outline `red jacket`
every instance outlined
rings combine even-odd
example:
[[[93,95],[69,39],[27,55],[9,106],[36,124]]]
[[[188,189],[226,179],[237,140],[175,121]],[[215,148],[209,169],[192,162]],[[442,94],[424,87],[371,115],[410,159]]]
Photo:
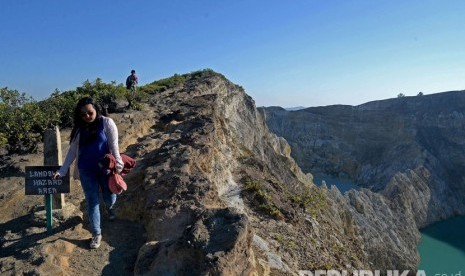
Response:
[[[125,154],[121,154],[121,158],[123,162],[123,168],[120,174],[124,176],[124,175],[128,174],[131,170],[131,169],[135,167],[136,161],[132,158],[128,156]],[[108,163],[107,168],[111,170],[114,174],[116,165],[116,161],[115,157],[111,154],[106,154],[104,158]]]
[[[116,159],[112,154],[106,154],[104,158],[108,163],[108,169],[112,171],[112,173],[109,178],[109,183],[108,183],[110,191],[115,194],[119,194],[123,191],[127,190],[127,185],[121,176],[128,174],[131,170],[131,169],[135,167],[136,161],[132,158],[124,154],[120,154],[123,162],[123,168],[120,174],[115,173]]]

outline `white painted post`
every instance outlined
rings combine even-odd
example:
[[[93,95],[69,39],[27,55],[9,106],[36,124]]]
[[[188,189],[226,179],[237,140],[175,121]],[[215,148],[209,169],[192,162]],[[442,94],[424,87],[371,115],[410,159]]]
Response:
[[[60,132],[58,126],[56,126],[55,129],[47,129],[44,134],[44,165],[62,165],[61,137]],[[63,209],[65,203],[64,194],[60,193],[53,195],[53,205],[52,205],[54,209]]]

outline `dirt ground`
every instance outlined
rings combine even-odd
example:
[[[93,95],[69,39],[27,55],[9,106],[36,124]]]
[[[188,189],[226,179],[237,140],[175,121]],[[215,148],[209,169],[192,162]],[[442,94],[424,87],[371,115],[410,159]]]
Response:
[[[118,217],[118,209],[116,221],[108,221],[108,216],[101,203],[101,223],[103,239],[100,248],[94,250],[88,249],[91,235],[89,231],[84,196],[79,181],[71,181],[71,192],[65,195],[66,206],[62,210],[54,211],[53,230],[51,234],[47,234],[44,206],[44,196],[25,196],[24,185],[24,166],[43,165],[43,149],[39,148],[38,153],[20,156],[8,156],[0,152],[0,275],[132,275],[139,249],[146,242],[146,235],[143,225],[136,221],[132,221]],[[122,142],[124,147],[134,142],[141,130],[132,130],[128,120],[128,127],[122,123],[119,127],[124,133],[128,139]],[[64,156],[67,148],[66,142],[68,133],[62,133],[63,149]],[[115,120],[122,122],[126,118],[122,117]]]
[[[0,187],[3,192],[0,201],[0,210],[5,211],[0,213],[0,275],[132,275],[134,264],[137,258],[138,251],[145,241],[145,235],[143,226],[135,222],[118,218],[112,222],[108,220],[108,214],[102,210],[102,217],[101,221],[103,238],[100,248],[93,250],[89,249],[89,243],[91,235],[87,228],[88,222],[85,214],[85,203],[79,182],[73,181],[71,187],[71,193],[66,196],[66,207],[61,211],[54,211],[54,218],[52,234],[47,233],[43,200],[43,196],[24,196],[24,187],[21,183],[21,177],[15,176],[11,177],[1,178]],[[32,160],[24,161],[28,163]]]

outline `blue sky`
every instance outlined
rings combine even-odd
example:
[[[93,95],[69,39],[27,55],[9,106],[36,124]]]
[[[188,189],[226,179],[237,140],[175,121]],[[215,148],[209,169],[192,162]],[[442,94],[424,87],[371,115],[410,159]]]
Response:
[[[465,1],[393,1],[340,1],[336,0],[254,1],[237,0],[231,1],[206,0],[190,1],[121,1],[117,0],[105,1],[57,1],[46,0],[36,1],[17,0],[2,2],[0,6],[0,87],[7,87],[28,93],[38,100],[47,97],[57,88],[62,91],[80,86],[85,79],[123,82],[131,69],[136,69],[142,85],[169,76],[207,68],[220,72],[233,82],[242,86],[255,99],[257,106],[312,106],[336,104],[359,104],[369,101],[394,97],[401,92],[411,97],[421,91],[426,94],[445,91],[465,89]]]

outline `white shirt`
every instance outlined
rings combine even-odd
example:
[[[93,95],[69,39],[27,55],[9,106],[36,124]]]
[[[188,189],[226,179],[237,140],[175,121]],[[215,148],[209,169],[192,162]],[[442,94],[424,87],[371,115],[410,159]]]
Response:
[[[104,116],[102,116],[103,120],[104,131],[107,138],[107,143],[110,153],[115,157],[116,161],[116,172],[119,173],[123,170],[123,162],[120,155],[119,151],[118,140],[118,131],[116,125],[112,119]],[[79,158],[78,154],[79,150],[79,141],[80,135],[78,131],[75,138],[71,143],[67,154],[65,160],[58,173],[62,176],[66,175],[67,171],[74,160]],[[73,178],[75,179],[79,179],[79,172],[76,164],[74,171]]]

